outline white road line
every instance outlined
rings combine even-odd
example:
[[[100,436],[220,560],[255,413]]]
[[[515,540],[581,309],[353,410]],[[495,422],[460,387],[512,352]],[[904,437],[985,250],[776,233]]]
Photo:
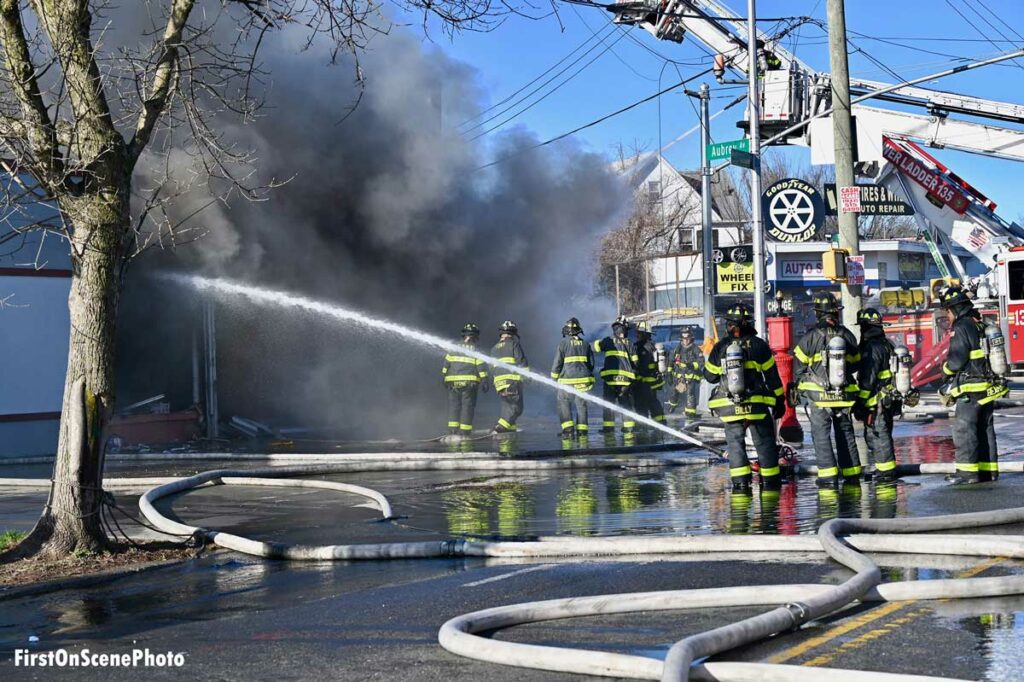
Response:
[[[500,581],[520,575],[531,572],[550,569],[555,567],[555,564],[543,564],[526,568],[508,573],[464,584],[460,587],[474,587],[489,583]]]

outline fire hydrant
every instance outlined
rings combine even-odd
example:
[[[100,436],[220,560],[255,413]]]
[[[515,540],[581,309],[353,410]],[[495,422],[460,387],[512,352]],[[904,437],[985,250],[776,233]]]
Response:
[[[769,346],[773,352],[775,360],[783,386],[787,386],[793,379],[793,358],[790,352],[793,341],[793,321],[791,317],[780,311],[777,315],[767,318]],[[804,438],[802,428],[797,419],[795,409],[787,403],[785,412],[780,422],[779,429],[779,436],[786,442],[802,443]]]

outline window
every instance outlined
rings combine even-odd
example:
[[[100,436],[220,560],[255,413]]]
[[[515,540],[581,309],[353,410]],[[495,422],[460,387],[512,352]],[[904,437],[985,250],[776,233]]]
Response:
[[[1008,290],[1007,295],[1008,299],[1016,301],[1024,300],[1024,260],[1015,260],[1007,263],[1007,274]]]
[[[660,181],[655,180],[653,181],[648,181],[647,185],[648,199],[654,201],[660,201],[661,197],[661,185]]]

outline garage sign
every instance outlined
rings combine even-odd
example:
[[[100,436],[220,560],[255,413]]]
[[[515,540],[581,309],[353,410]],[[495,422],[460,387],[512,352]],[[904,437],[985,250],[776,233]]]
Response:
[[[825,216],[824,202],[819,191],[807,182],[793,178],[787,178],[774,183],[766,189],[762,195],[762,212],[765,217],[765,226],[767,235],[779,242],[796,243],[812,240],[823,225]]]

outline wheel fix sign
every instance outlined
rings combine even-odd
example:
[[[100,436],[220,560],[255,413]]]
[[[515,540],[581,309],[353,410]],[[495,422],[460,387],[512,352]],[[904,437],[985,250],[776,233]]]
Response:
[[[790,243],[804,242],[813,239],[822,226],[825,216],[824,202],[819,191],[803,180],[792,178],[787,178],[774,183],[766,189],[762,195],[763,214],[765,218],[766,233],[775,240]]]
[[[883,138],[883,157],[895,166],[900,172],[928,190],[929,195],[951,209],[960,214],[964,213],[970,203],[969,199],[955,186],[888,138]]]

